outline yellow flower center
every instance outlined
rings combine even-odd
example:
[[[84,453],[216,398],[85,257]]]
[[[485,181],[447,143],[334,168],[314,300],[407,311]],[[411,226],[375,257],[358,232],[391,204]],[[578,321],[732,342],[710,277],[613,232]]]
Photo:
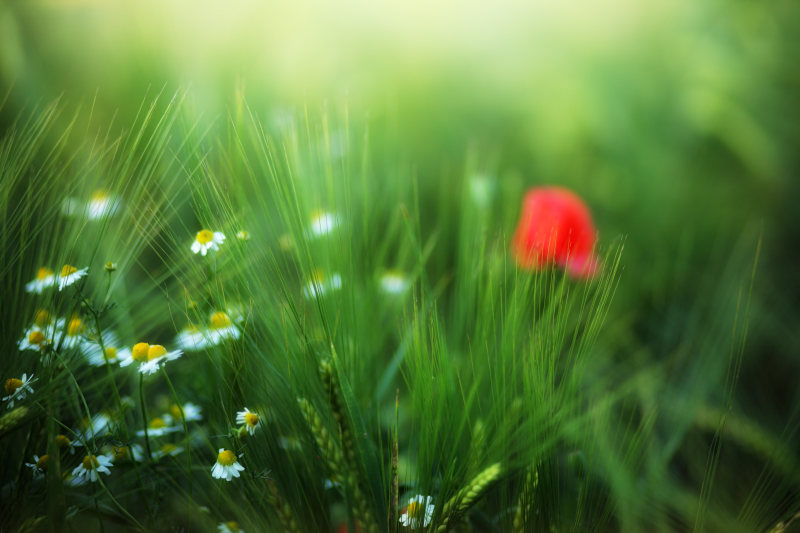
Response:
[[[47,466],[49,458],[49,455],[45,454],[45,455],[41,456],[36,463],[36,467],[39,469],[45,469]]]
[[[165,454],[169,454],[174,452],[177,450],[177,446],[171,443],[167,443],[162,446],[162,447],[160,451]]]
[[[153,345],[149,347],[147,355],[147,359],[150,360],[156,359],[165,355],[167,351],[164,346],[160,345]]]
[[[107,349],[106,347],[104,354],[105,360],[110,361],[114,361],[117,357],[118,350],[114,347],[108,347]]]
[[[91,201],[103,201],[108,199],[109,197],[108,193],[104,190],[100,189],[96,190],[95,190],[91,196]]]
[[[158,429],[166,427],[166,423],[165,422],[162,418],[158,417],[152,419],[149,426],[152,429]]]
[[[53,271],[46,267],[42,267],[38,269],[37,274],[36,276],[37,280],[42,280],[52,275]]]
[[[45,339],[44,335],[41,331],[35,330],[36,331],[32,331],[29,335],[28,340],[30,344],[40,344]]]
[[[141,342],[134,345],[132,349],[132,359],[138,362],[146,362],[148,359],[148,353],[150,345],[145,342]]]
[[[204,229],[197,233],[196,240],[201,244],[207,244],[213,240],[214,236],[213,232]]]
[[[319,269],[314,269],[311,273],[311,280],[316,283],[320,283],[324,282],[325,278],[325,275],[323,271]]]
[[[225,523],[228,529],[234,532],[240,531],[239,530],[239,525],[236,521],[230,521]]]
[[[237,458],[233,452],[229,450],[224,450],[218,454],[217,462],[224,466],[231,466],[236,462]]]
[[[56,443],[58,447],[62,449],[65,448],[69,447],[71,443],[70,439],[64,435],[57,435],[56,439]]]
[[[86,455],[82,462],[83,469],[90,470],[99,466],[99,463],[94,455]]]
[[[61,271],[61,277],[66,277],[76,272],[77,272],[77,268],[74,267],[70,265],[66,264],[67,265],[64,265]]]
[[[79,318],[74,318],[70,320],[67,329],[67,336],[75,336],[83,331],[83,321]]]
[[[258,424],[259,420],[259,416],[255,413],[253,413],[249,412],[245,414],[245,420],[246,424],[252,427],[254,427]]]
[[[36,312],[35,318],[35,324],[41,327],[48,325],[51,321],[51,315],[47,310],[41,309]]]
[[[21,380],[16,378],[9,378],[5,383],[5,389],[8,395],[13,394],[24,384]]]
[[[114,460],[124,460],[130,457],[130,448],[127,446],[118,446],[113,449],[113,454]]]
[[[226,313],[222,312],[213,312],[210,317],[210,324],[213,329],[220,329],[231,326],[231,319]]]
[[[422,505],[417,502],[411,502],[407,507],[407,512],[410,517],[418,517],[421,513]]]
[[[170,411],[173,417],[177,419],[182,417],[181,412],[181,410],[179,406],[175,404],[174,404],[170,407]]]

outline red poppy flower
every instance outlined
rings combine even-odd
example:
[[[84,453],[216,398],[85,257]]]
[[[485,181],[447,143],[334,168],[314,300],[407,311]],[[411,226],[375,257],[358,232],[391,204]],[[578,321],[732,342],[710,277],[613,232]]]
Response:
[[[343,522],[337,529],[337,533],[346,533],[348,532],[347,523]],[[360,526],[356,523],[355,525],[356,533],[361,533]]]
[[[593,277],[599,270],[599,259],[593,254],[596,241],[596,231],[588,208],[579,197],[567,189],[556,187],[538,187],[530,189],[526,194],[523,203],[521,216],[512,241],[512,252],[519,266],[525,269],[538,270],[553,265],[566,269],[572,276],[583,278]]]

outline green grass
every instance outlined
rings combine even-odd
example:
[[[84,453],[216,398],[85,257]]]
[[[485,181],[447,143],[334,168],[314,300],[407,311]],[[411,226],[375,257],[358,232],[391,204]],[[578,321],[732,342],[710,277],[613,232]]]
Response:
[[[761,236],[747,231],[734,247],[724,243],[707,273],[693,267],[697,247],[656,266],[628,260],[626,237],[601,234],[602,274],[592,282],[575,281],[556,269],[530,273],[517,268],[508,248],[524,188],[520,181],[500,178],[479,149],[463,153],[463,166],[429,181],[392,144],[392,134],[342,112],[305,110],[272,127],[240,97],[230,117],[210,120],[186,105],[183,92],[145,97],[134,121],[121,128],[93,119],[91,104],[69,116],[63,103],[27,110],[3,132],[0,142],[2,337],[2,379],[35,373],[35,393],[0,417],[2,523],[19,530],[214,530],[218,523],[235,519],[245,531],[333,531],[344,522],[350,531],[400,531],[399,517],[412,495],[431,496],[434,509],[428,531],[747,531],[768,530],[797,510],[796,397],[782,435],[739,402],[752,314]],[[142,378],[135,367],[91,366],[56,333],[49,357],[19,351],[16,344],[41,308],[61,317],[79,316],[86,324],[84,338],[115,331],[122,347],[144,342],[176,348],[175,336],[189,324],[206,325],[212,312],[227,312],[241,336],[168,362],[156,374]],[[118,462],[100,482],[74,487],[64,481],[85,455],[56,448],[59,433],[97,454],[122,446],[142,446],[142,458]],[[63,290],[30,295],[23,288],[43,264],[57,271],[64,263],[90,268],[86,279]],[[119,211],[98,221],[62,214],[63,198],[87,199],[100,188],[120,199]],[[202,407],[201,421],[184,421],[179,409],[166,436],[137,435],[154,417],[188,401]],[[211,479],[218,448],[233,450],[246,470],[231,482]],[[225,243],[204,257],[189,251],[197,232],[204,228],[225,233]],[[234,420],[244,406],[261,415],[260,427],[251,437]],[[337,219],[327,235],[312,236],[311,219],[321,210]],[[401,272],[408,286],[396,295],[380,289],[386,271]],[[101,413],[110,417],[110,431],[81,433],[81,423]],[[46,452],[51,457],[45,477],[37,480],[25,463]],[[166,443],[185,448],[182,454],[155,460],[148,455]],[[316,298],[303,295],[316,275]]]

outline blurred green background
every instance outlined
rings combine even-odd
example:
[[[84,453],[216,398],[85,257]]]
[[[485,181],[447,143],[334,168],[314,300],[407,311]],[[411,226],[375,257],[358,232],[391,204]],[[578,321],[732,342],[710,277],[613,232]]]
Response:
[[[113,130],[132,123],[142,101],[159,92],[188,88],[188,107],[205,122],[224,128],[227,116],[240,113],[243,97],[263,123],[275,128],[310,109],[313,116],[328,113],[368,127],[377,162],[374,179],[390,175],[392,164],[411,165],[425,193],[438,193],[468,169],[496,179],[504,189],[518,189],[537,184],[560,184],[571,188],[585,199],[595,215],[602,247],[625,238],[624,269],[602,348],[631,369],[644,362],[665,361],[670,378],[662,388],[641,395],[680,395],[683,380],[700,379],[692,358],[710,346],[698,339],[713,329],[721,340],[706,341],[723,352],[729,319],[718,316],[719,308],[730,310],[742,285],[746,291],[759,237],[761,248],[750,316],[750,331],[736,400],[738,412],[777,435],[797,428],[800,331],[798,287],[800,91],[800,2],[788,0],[770,2],[666,0],[646,2],[611,0],[581,3],[531,2],[339,2],[331,3],[189,0],[128,2],[91,0],[1,0],[0,7],[0,123],[6,128],[22,113],[59,98],[69,110],[81,105]],[[503,206],[506,225],[518,217],[519,205]]]

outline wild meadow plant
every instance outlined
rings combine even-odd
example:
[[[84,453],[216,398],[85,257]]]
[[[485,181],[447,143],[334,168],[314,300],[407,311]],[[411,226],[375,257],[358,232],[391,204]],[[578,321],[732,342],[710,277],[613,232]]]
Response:
[[[2,230],[2,376],[5,387],[1,418],[3,529],[27,530],[390,531],[666,530],[731,525],[707,495],[713,483],[714,456],[696,505],[649,455],[658,429],[656,412],[633,409],[628,398],[655,369],[620,379],[599,375],[600,338],[619,279],[623,245],[616,239],[591,237],[578,264],[562,248],[554,261],[519,255],[524,228],[513,237],[508,210],[517,213],[523,197],[472,165],[439,188],[422,182],[404,162],[378,159],[368,131],[334,115],[293,117],[273,128],[246,107],[226,123],[209,126],[180,109],[182,95],[143,104],[135,124],[119,135],[97,127],[84,111],[66,119],[59,104],[31,111],[3,132],[0,148]],[[732,356],[727,391],[735,384],[738,358]],[[706,424],[720,434],[714,413],[706,411]],[[585,210],[569,195],[570,214]]]

